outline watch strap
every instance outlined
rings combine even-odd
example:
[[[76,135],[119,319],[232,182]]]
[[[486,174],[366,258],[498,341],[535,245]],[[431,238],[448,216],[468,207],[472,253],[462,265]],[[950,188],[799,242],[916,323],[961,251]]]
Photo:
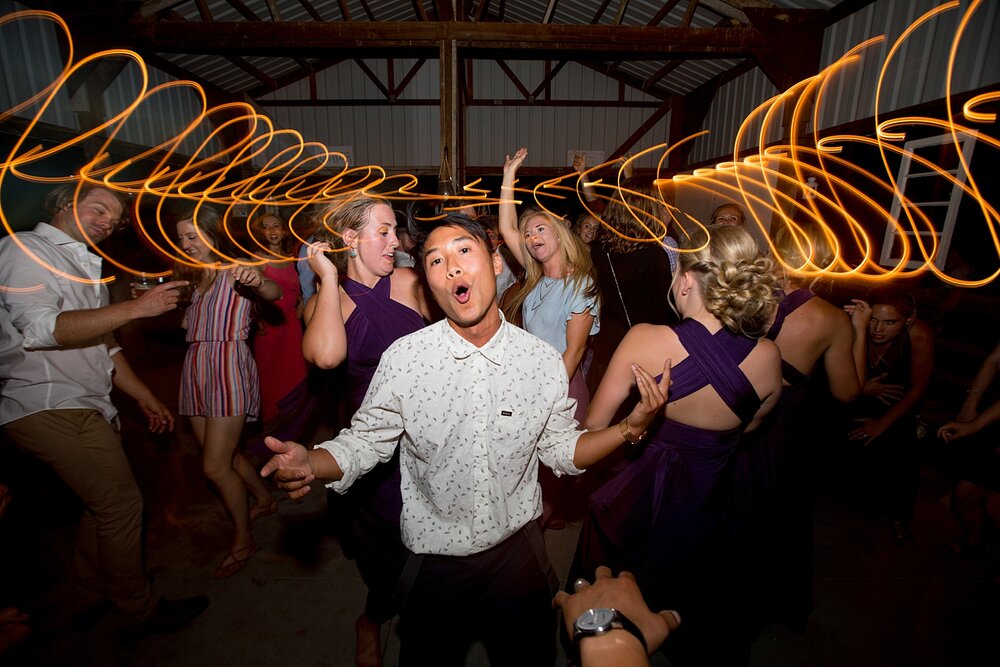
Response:
[[[637,638],[641,644],[645,653],[649,653],[648,646],[642,632],[637,625],[621,612],[615,608],[610,610],[615,613],[609,627],[603,630],[583,631],[578,628],[574,628],[573,638],[574,644],[578,645],[581,639],[592,636],[600,636],[612,630],[619,629],[625,630]]]

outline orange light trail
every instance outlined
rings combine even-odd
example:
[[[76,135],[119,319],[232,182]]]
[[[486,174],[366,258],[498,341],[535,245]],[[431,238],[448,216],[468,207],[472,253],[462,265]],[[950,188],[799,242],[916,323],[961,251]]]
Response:
[[[706,196],[723,196],[744,206],[751,223],[784,270],[803,276],[889,280],[930,272],[946,283],[967,288],[987,284],[1000,275],[1000,214],[983,194],[973,168],[959,150],[964,137],[975,137],[978,146],[1000,150],[1000,142],[983,130],[998,119],[989,106],[1000,102],[1000,91],[981,92],[964,103],[957,119],[951,101],[953,72],[964,33],[983,2],[974,0],[963,12],[948,49],[946,119],[917,116],[888,117],[879,107],[895,59],[907,41],[941,16],[961,8],[958,1],[947,2],[918,17],[891,45],[881,64],[876,87],[873,135],[819,135],[821,111],[831,85],[862,63],[885,37],[866,39],[824,70],[759,104],[742,122],[734,138],[732,158],[713,167],[667,177],[665,167],[673,151],[706,135],[708,129],[671,144],[659,143],[632,156],[543,181],[533,188],[515,188],[512,196],[555,215],[553,203],[577,198],[585,211],[614,233],[630,239],[593,209],[584,193],[605,201],[622,203],[643,234],[641,241],[661,242],[672,225],[679,235],[708,224],[684,212],[662,194],[669,181]],[[196,208],[209,205],[223,209],[223,227],[240,257],[222,256],[212,267],[302,260],[272,253],[253,228],[252,221],[261,214],[279,212],[297,242],[306,242],[296,224],[316,208],[359,193],[395,202],[443,201],[443,211],[453,211],[470,204],[495,204],[501,201],[476,180],[455,197],[421,192],[414,174],[389,174],[381,165],[349,165],[346,157],[289,129],[280,129],[248,103],[229,103],[209,108],[204,90],[192,81],[175,81],[151,87],[145,62],[134,52],[115,48],[76,60],[69,28],[58,15],[43,11],[23,11],[0,17],[0,30],[20,20],[52,23],[69,44],[61,75],[0,114],[0,122],[17,115],[33,115],[7,156],[0,156],[0,189],[8,179],[45,183],[96,184],[134,196],[133,225],[141,240],[169,260],[197,268],[206,266],[182,252],[166,222],[168,208],[184,201]],[[892,163],[904,158],[974,200],[998,255],[996,268],[975,281],[948,275],[943,267],[936,224],[899,187]],[[72,77],[91,64],[110,57],[125,58],[140,71],[141,85],[133,100],[97,126],[51,148],[30,144],[32,133]],[[192,93],[199,110],[174,136],[119,163],[110,159],[112,145],[128,120],[151,112],[159,97],[179,92]],[[811,244],[803,223],[817,228],[836,250],[836,258],[826,265],[793,266],[779,256],[769,240],[777,230],[786,227],[806,258]],[[932,128],[950,136],[965,174],[964,182],[949,167],[904,149],[908,128]],[[73,174],[50,176],[32,173],[33,167],[75,148],[99,143],[93,159]],[[632,163],[654,158],[658,198],[625,189],[624,181]],[[884,173],[874,174],[841,157],[841,151],[847,146],[872,147],[878,151]],[[871,231],[884,228],[896,234],[899,255],[886,264],[881,259],[882,237]],[[95,247],[96,253],[124,273],[152,273],[124,258],[115,258]],[[664,206],[664,220],[651,216],[635,203],[643,198]],[[145,175],[125,176],[139,163],[152,162]],[[0,201],[0,220],[9,235],[15,232]],[[47,265],[48,270],[77,282],[92,283]],[[893,216],[885,201],[898,200],[901,215]],[[799,198],[811,181],[817,184],[809,197]],[[34,290],[39,286],[9,286],[6,290]],[[330,210],[317,223],[329,227]],[[753,143],[760,147],[751,153],[740,148]],[[810,134],[802,132],[808,121],[813,125]],[[38,263],[45,263],[17,241]],[[775,143],[771,137],[789,135]]]

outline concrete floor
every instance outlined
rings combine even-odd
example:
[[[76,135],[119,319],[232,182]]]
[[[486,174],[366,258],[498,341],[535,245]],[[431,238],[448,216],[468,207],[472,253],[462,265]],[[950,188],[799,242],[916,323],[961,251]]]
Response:
[[[146,557],[156,594],[176,597],[204,593],[212,597],[209,609],[187,628],[172,635],[152,637],[127,648],[116,643],[110,619],[86,635],[70,629],[66,576],[79,506],[44,467],[0,443],[0,480],[14,490],[14,503],[0,530],[0,604],[15,603],[33,616],[34,637],[1,659],[0,664],[25,665],[278,665],[353,665],[354,622],[363,604],[364,590],[354,564],[346,559],[325,525],[325,494],[320,489],[296,503],[275,492],[281,500],[279,515],[265,518],[254,528],[261,550],[239,575],[220,582],[211,575],[229,543],[229,523],[201,474],[199,451],[184,423],[170,436],[149,436],[126,398],[120,396],[126,448],[146,501],[147,524]],[[917,666],[999,664],[994,639],[1000,618],[1000,595],[982,582],[984,563],[941,559],[932,547],[958,535],[946,506],[946,485],[929,468],[923,482],[915,523],[916,547],[898,548],[890,544],[885,524],[849,503],[850,484],[821,488],[817,511],[816,608],[806,632],[802,635],[771,625],[753,647],[752,666]],[[122,340],[137,371],[172,405],[176,405],[177,377],[184,346],[168,327],[150,325],[125,332]],[[546,533],[550,555],[561,577],[566,575],[579,526]],[[395,664],[399,644],[393,627],[385,628],[386,665]],[[312,440],[323,438],[334,428],[328,415],[320,415]],[[475,647],[469,657],[470,666],[488,663]],[[657,656],[653,665],[669,664]]]

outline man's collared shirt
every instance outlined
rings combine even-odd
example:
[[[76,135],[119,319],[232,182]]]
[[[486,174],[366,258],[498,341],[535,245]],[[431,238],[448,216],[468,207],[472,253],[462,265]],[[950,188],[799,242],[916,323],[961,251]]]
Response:
[[[317,445],[333,454],[345,476],[328,486],[343,494],[357,478],[381,461],[388,461],[399,443],[403,509],[401,527],[403,543],[415,553],[468,556],[500,543],[541,514],[541,494],[537,479],[539,459],[558,475],[581,473],[572,463],[579,431],[573,417],[576,401],[567,396],[568,384],[562,358],[550,345],[505,321],[490,341],[479,349],[458,335],[445,319],[396,341],[383,355],[364,401],[352,421],[334,440]]]
[[[48,266],[79,279],[98,281],[101,277],[101,258],[88,251],[87,246],[47,223],[39,223],[33,231],[18,233],[16,239],[9,237],[0,240],[0,389],[0,425],[44,410],[57,409],[90,408],[99,410],[110,422],[118,413],[110,401],[114,364],[111,357],[119,348],[109,349],[102,339],[89,346],[61,349],[54,336],[56,320],[60,312],[105,307],[109,301],[107,287],[102,284],[80,282],[52,271]],[[30,256],[15,241],[20,241],[35,257]]]

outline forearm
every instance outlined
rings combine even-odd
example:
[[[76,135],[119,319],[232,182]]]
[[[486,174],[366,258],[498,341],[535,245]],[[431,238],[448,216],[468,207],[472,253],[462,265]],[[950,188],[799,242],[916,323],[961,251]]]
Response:
[[[137,401],[141,401],[153,396],[149,388],[134,372],[123,353],[121,352],[115,354],[111,357],[114,364],[114,371],[113,382],[116,387]]]
[[[581,347],[576,347],[574,348],[568,348],[562,355],[563,360],[567,373],[567,378],[571,381],[577,370],[584,354],[585,348]]]
[[[136,307],[138,300],[121,302],[97,309],[65,311],[57,315],[53,336],[61,347],[72,347],[93,344],[98,339],[133,320],[138,318]]]
[[[263,278],[262,284],[258,287],[254,288],[254,292],[262,299],[269,301],[274,301],[279,300],[282,296],[282,289],[277,283],[267,278]]]
[[[316,478],[321,480],[334,481],[339,481],[343,476],[343,472],[333,455],[326,449],[318,447],[308,451],[309,462]]]
[[[515,173],[504,173],[501,189],[501,196],[498,208],[498,224],[500,233],[510,251],[519,264],[524,265],[524,259],[521,253],[521,249],[518,229],[514,187]]]
[[[577,441],[573,461],[574,465],[579,469],[586,469],[606,457],[626,442],[621,432],[620,427],[617,423],[602,430],[582,432]]]

